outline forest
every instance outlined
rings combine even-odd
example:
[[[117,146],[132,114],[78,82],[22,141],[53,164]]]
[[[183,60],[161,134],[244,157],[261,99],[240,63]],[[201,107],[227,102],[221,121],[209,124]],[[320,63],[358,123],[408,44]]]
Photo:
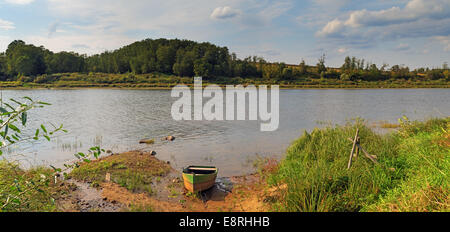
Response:
[[[182,77],[201,76],[209,80],[221,79],[226,82],[227,78],[245,78],[267,80],[272,82],[313,79],[327,80],[356,81],[417,80],[437,80],[446,81],[450,80],[449,69],[446,61],[440,68],[420,68],[412,70],[403,65],[386,65],[379,66],[354,57],[346,57],[342,66],[337,68],[327,67],[325,54],[318,58],[317,64],[307,65],[303,59],[299,64],[269,63],[263,57],[252,56],[240,60],[235,53],[230,53],[227,47],[220,47],[207,42],[201,43],[187,40],[171,39],[147,39],[128,45],[116,50],[90,56],[69,52],[61,52],[55,53],[42,46],[38,47],[20,40],[12,41],[4,53],[0,53],[0,81],[16,81],[41,83],[54,80],[58,75],[48,76],[53,74],[74,73],[134,74],[135,75],[157,73]]]

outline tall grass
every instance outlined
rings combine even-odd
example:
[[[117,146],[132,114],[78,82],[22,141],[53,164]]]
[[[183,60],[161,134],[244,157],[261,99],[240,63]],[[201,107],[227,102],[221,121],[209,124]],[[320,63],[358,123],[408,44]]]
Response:
[[[0,161],[0,212],[50,212],[58,210],[55,200],[67,192],[66,186],[55,185],[53,178],[53,169],[39,167],[28,170],[24,170],[19,167],[18,164],[5,161]]]
[[[280,211],[416,211],[449,211],[449,195],[450,153],[449,146],[445,141],[449,139],[448,132],[450,118],[444,119],[435,119],[422,123],[402,120],[400,131],[391,134],[380,135],[372,131],[361,120],[341,126],[316,129],[310,133],[305,132],[303,136],[293,143],[287,152],[286,158],[279,164],[278,171],[272,174],[268,180],[270,185],[287,185],[282,192],[282,197],[272,204],[273,210]],[[357,128],[360,129],[361,144],[370,154],[378,157],[379,164],[376,165],[361,155],[354,162],[351,169],[347,171],[347,164],[352,145],[347,138],[353,138]]]

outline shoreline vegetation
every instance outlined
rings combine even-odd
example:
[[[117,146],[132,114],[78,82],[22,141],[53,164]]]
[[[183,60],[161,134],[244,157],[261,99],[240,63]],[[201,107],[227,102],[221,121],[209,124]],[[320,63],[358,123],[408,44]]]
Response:
[[[307,64],[303,59],[297,64],[287,64],[283,62],[268,62],[263,57],[251,56],[241,59],[234,53],[230,53],[227,47],[220,47],[207,42],[201,43],[187,40],[171,39],[145,39],[115,50],[89,56],[72,52],[53,52],[42,46],[38,47],[19,40],[11,42],[4,53],[0,53],[0,88],[86,88],[90,87],[101,88],[140,88],[159,89],[171,88],[178,84],[192,85],[194,76],[203,77],[204,84],[233,85],[278,85],[282,88],[424,88],[450,88],[450,70],[447,62],[443,63],[442,67],[421,67],[413,70],[404,65],[391,65],[385,64],[378,66],[361,58],[347,56],[340,67],[326,67],[326,55],[319,57],[316,64]]]
[[[136,151],[110,155],[91,162],[80,162],[78,167],[68,174],[66,180],[59,180],[55,185],[50,168],[35,168],[31,170],[22,170],[16,165],[0,161],[0,211],[168,211],[172,212],[199,211],[225,212],[232,211],[287,211],[291,212],[302,211],[313,212],[408,211],[428,212],[433,211],[450,211],[450,118],[432,119],[424,122],[410,121],[404,116],[391,134],[378,134],[365,122],[359,119],[341,126],[331,126],[306,132],[289,147],[284,158],[279,162],[272,159],[262,159],[255,162],[257,173],[241,177],[230,177],[223,185],[228,186],[228,191],[222,191],[216,188],[206,192],[204,196],[190,194],[183,189],[180,173],[171,168],[170,164],[159,160],[150,153]],[[354,135],[358,128],[362,146],[377,159],[378,165],[363,156],[356,158],[351,169],[347,169],[348,156],[352,147],[348,139]],[[86,195],[90,195],[88,200],[82,198]]]
[[[0,89],[66,89],[89,88],[139,89],[168,90],[178,85],[184,85],[193,88],[193,77],[181,77],[159,73],[143,74],[131,74],[133,73],[124,74],[89,73],[64,73],[60,74],[56,74],[37,76],[34,80],[23,78],[16,81],[0,81]],[[262,85],[279,85],[281,89],[335,89],[339,88],[346,89],[386,89],[409,88],[450,88],[450,82],[444,79],[434,80],[408,80],[358,81],[331,79],[313,79],[307,78],[303,80],[278,81],[249,78],[238,78],[210,78],[202,81],[204,86],[215,84],[221,87],[228,85],[241,85],[245,87],[249,85],[253,85],[257,86]]]
[[[271,205],[273,211],[332,211],[347,212],[364,211],[401,212],[415,212],[450,211],[450,205],[450,138],[450,118],[432,119],[424,122],[410,121],[405,117],[399,120],[399,127],[392,133],[380,135],[360,121],[341,126],[323,128],[314,130],[310,133],[306,132],[288,148],[285,159],[280,162],[276,171],[269,176],[268,181],[269,186],[281,186],[282,194]],[[358,128],[361,141],[361,146],[377,158],[378,165],[363,156],[353,159],[353,166],[347,171],[347,164],[352,145],[347,138],[353,138]]]

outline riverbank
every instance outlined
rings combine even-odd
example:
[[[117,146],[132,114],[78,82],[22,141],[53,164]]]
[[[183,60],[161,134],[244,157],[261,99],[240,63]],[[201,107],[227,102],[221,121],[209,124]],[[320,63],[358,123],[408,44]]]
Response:
[[[361,121],[351,124],[314,130],[310,133],[305,132],[303,136],[294,142],[287,151],[286,157],[279,165],[277,171],[270,175],[268,182],[269,186],[286,186],[280,198],[274,199],[271,205],[273,211],[309,211],[319,212],[328,211],[351,212],[358,211],[417,212],[450,211],[450,130],[450,118],[434,119],[423,122],[413,122],[404,117],[395,133],[381,135],[376,133]],[[354,138],[357,127],[361,140],[361,146],[377,160],[376,164],[361,154],[358,158],[353,160],[353,166],[347,170],[352,143],[348,138]]]
[[[179,84],[193,87],[193,77],[181,77],[159,73],[143,74],[117,74],[95,73],[83,74],[85,73],[64,73],[60,74],[44,75],[36,77],[22,77],[15,81],[6,81],[0,82],[0,88],[5,89],[37,89],[42,88],[47,89],[56,88],[60,89],[75,88],[114,88],[137,89],[170,89]],[[216,84],[222,87],[229,85],[257,85],[278,85],[283,89],[306,89],[341,88],[355,89],[380,88],[450,88],[450,82],[444,79],[434,80],[428,80],[419,78],[406,80],[402,79],[391,79],[380,81],[364,81],[360,80],[356,81],[333,79],[319,79],[307,77],[289,80],[274,80],[259,78],[245,78],[235,77],[233,78],[204,78],[203,83],[205,86],[211,84]]]
[[[266,195],[264,182],[258,174],[225,178],[218,178],[218,183],[211,189],[201,194],[193,194],[184,189],[180,171],[175,170],[166,162],[160,161],[150,153],[137,151],[133,151],[108,156],[89,162],[83,162],[64,178],[55,176],[55,172],[51,169],[41,168],[25,171],[9,163],[2,162],[0,166],[1,187],[0,192],[0,206],[3,205],[0,212],[27,212],[31,211],[44,212],[232,212],[267,211],[267,206],[264,202]]]
[[[450,118],[432,119],[425,122],[410,121],[404,117],[392,133],[379,135],[363,121],[314,130],[310,133],[306,132],[288,148],[285,158],[279,163],[270,159],[258,160],[256,174],[237,177],[219,178],[215,187],[201,195],[194,195],[187,192],[183,186],[180,172],[172,168],[169,163],[159,160],[150,153],[138,151],[112,155],[90,162],[85,162],[68,174],[68,180],[58,180],[55,185],[51,169],[41,168],[25,171],[3,162],[0,166],[1,187],[0,192],[0,205],[3,211],[74,211],[79,212],[116,211],[189,212],[224,212],[287,211],[291,212],[304,211],[312,212],[335,211],[343,212],[378,211],[413,211],[422,212],[450,210],[450,188],[449,184],[450,164]],[[353,166],[347,170],[347,164],[352,145],[348,138],[353,138],[358,128],[362,146],[378,163],[373,162],[362,155],[353,160]]]
[[[262,201],[263,193],[258,192],[263,188],[258,174],[241,177],[219,178],[217,184],[211,189],[201,194],[193,194],[184,189],[181,172],[175,170],[167,163],[159,160],[149,152],[132,151],[106,157],[87,163],[82,163],[80,167],[71,172],[68,178],[79,187],[68,197],[61,199],[59,204],[63,206],[59,210],[66,211],[127,211],[174,212],[219,212],[266,211]]]

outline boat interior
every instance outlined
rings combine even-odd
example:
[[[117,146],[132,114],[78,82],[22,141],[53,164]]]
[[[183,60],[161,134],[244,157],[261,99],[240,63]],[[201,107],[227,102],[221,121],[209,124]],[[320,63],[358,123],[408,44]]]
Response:
[[[184,169],[183,172],[187,174],[211,174],[215,173],[217,169],[213,167],[188,167]]]

